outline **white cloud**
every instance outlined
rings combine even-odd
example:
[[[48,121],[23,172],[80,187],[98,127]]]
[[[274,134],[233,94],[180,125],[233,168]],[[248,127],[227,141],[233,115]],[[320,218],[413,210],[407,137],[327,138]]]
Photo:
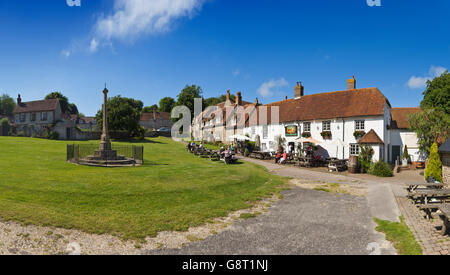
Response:
[[[90,36],[77,41],[72,41],[71,45],[60,53],[67,58],[75,52],[85,52],[92,53],[104,47],[109,47],[113,49],[112,41],[117,40],[131,42],[145,35],[168,32],[172,29],[175,22],[180,19],[185,17],[192,18],[202,7],[206,0],[114,0],[113,11],[111,14],[103,14],[98,17],[92,29]]]
[[[235,77],[239,76],[241,72],[239,71],[241,70],[237,69],[235,71],[234,69],[232,73],[234,77]]]
[[[110,39],[132,40],[138,38],[140,35],[147,34],[161,33],[169,31],[176,20],[185,17],[192,17],[202,6],[205,0],[119,0],[115,0],[114,5],[114,13],[108,16],[99,18],[96,23],[94,29],[95,37],[99,40],[112,40]]]
[[[430,82],[433,78],[441,76],[447,69],[441,66],[434,66],[432,65],[429,70],[429,71],[428,75],[424,76],[413,76],[408,80],[407,85],[410,89],[423,89],[427,87],[427,81],[430,80]]]
[[[283,87],[288,86],[288,82],[284,79],[286,78],[281,78],[277,80],[273,79],[269,81],[262,84],[258,90],[258,92],[261,96],[266,97],[271,97],[275,92],[279,91],[279,89]]]

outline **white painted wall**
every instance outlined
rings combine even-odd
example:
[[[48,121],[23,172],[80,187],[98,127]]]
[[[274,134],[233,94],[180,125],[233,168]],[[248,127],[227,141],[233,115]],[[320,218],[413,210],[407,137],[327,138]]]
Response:
[[[331,124],[332,140],[324,140],[321,135],[322,129],[322,122],[328,120],[319,120],[307,121],[311,123],[311,137],[319,141],[321,144],[315,144],[324,148],[326,151],[325,156],[348,159],[350,155],[350,144],[357,144],[358,142],[354,136],[355,128],[355,121],[360,120],[364,120],[366,133],[373,129],[382,138],[384,135],[384,121],[382,116],[377,117],[356,117],[340,119],[331,119]],[[254,126],[256,132],[252,133],[252,127],[246,127],[244,130],[244,134],[249,134],[253,142],[258,134],[261,138],[261,145],[266,144],[266,151],[272,151],[276,148],[269,149],[269,144],[275,141],[276,136],[280,135],[286,139],[286,145],[290,142],[295,142],[297,148],[297,139],[299,139],[304,129],[303,126],[303,122],[295,122],[291,123],[284,123],[277,125],[268,125],[268,134],[267,138],[264,138],[263,133],[263,126]],[[285,137],[285,127],[290,125],[298,125],[299,137]],[[378,148],[373,161],[377,161],[381,156],[380,151]],[[338,146],[337,139],[340,139],[346,146]]]

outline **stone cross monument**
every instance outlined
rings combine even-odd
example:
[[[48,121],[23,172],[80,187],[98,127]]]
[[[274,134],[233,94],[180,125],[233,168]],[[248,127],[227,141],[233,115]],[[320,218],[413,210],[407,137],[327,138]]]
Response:
[[[106,87],[103,91],[104,96],[103,113],[103,127],[100,146],[99,150],[95,151],[94,157],[97,159],[104,160],[116,160],[117,158],[117,152],[112,150],[111,144],[109,136],[107,118],[107,110],[108,112],[107,105],[107,95],[109,91],[108,91]]]

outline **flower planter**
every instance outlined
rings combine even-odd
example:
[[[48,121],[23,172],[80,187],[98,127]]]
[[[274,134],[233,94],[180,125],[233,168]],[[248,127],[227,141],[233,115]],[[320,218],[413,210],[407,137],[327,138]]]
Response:
[[[325,139],[331,139],[332,135],[330,131],[325,131],[321,133],[322,138]]]

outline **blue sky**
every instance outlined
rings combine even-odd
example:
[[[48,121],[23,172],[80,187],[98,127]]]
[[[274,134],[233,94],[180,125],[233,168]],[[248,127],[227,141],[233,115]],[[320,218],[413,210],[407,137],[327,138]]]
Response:
[[[293,97],[295,82],[302,81],[306,94],[346,89],[346,80],[355,74],[358,87],[379,87],[394,106],[410,107],[420,105],[424,81],[450,67],[450,0],[381,0],[382,7],[369,7],[365,0],[191,0],[81,0],[81,7],[69,7],[64,0],[0,0],[0,93],[7,93],[15,98],[20,91],[24,101],[40,99],[52,91],[61,91],[87,115],[94,115],[101,105],[103,84],[107,82],[112,96],[119,95],[140,99],[147,105],[158,103],[161,98],[167,96],[175,97],[186,84],[197,84],[203,88],[205,97],[217,96],[229,89],[233,92],[242,91],[244,100],[253,101],[257,96],[263,104],[282,99],[286,96]]]

